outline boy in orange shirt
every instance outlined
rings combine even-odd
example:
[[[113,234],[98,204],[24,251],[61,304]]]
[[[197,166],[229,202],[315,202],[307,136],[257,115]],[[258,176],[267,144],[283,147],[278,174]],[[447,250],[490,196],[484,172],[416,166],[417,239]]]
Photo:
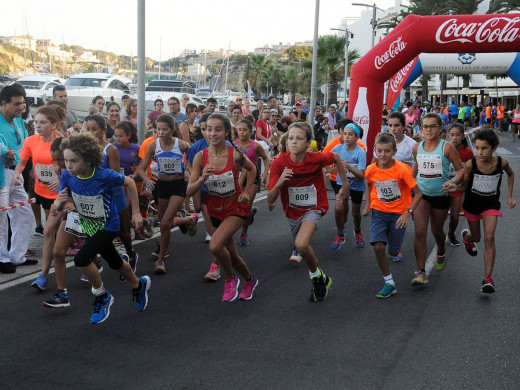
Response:
[[[378,264],[382,272],[385,283],[383,289],[375,296],[379,298],[387,298],[397,292],[393,278],[389,268],[389,262],[384,249],[387,244],[390,255],[396,256],[401,246],[408,221],[410,217],[422,198],[422,193],[413,176],[411,168],[406,164],[393,159],[397,150],[395,137],[390,133],[384,132],[377,135],[375,142],[375,150],[378,160],[366,168],[365,175],[370,196],[368,197],[364,215],[368,215],[372,209],[372,217],[370,229],[370,240],[374,250]],[[411,191],[415,193],[412,201]]]

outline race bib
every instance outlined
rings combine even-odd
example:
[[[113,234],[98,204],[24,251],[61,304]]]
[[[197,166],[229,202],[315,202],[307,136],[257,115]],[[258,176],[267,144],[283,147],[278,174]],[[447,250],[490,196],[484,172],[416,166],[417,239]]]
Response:
[[[75,236],[80,238],[84,238],[88,236],[84,233],[80,223],[79,214],[76,212],[72,212],[72,211],[68,213],[65,227],[65,231]]]
[[[76,194],[73,191],[72,195],[76,208],[82,218],[93,221],[106,221],[103,199],[102,195],[89,196]]]
[[[181,162],[181,158],[169,157],[159,157],[158,160],[159,168],[159,172],[163,174],[179,174],[177,175],[183,174],[182,166]]]
[[[223,197],[231,195],[235,192],[235,183],[233,173],[232,171],[228,171],[218,175],[210,175],[206,183],[207,189],[208,187],[209,194],[218,196]]]
[[[54,165],[45,165],[37,163],[35,167],[37,178],[38,176],[38,181],[44,184],[49,184],[54,181],[58,180],[58,177],[55,171],[56,166]]]
[[[355,177],[353,173],[349,170],[347,168],[347,178],[351,179],[355,179]],[[357,170],[358,164],[350,164],[350,168],[351,167]]]
[[[311,185],[312,186],[294,187],[288,187],[289,203],[290,207],[304,209],[309,209],[315,207],[317,204],[317,192],[315,186]]]
[[[423,154],[419,154],[417,158],[418,166],[419,176],[425,178],[442,178],[442,159],[441,155]]]
[[[514,116],[515,119],[520,119],[520,113],[515,113]]]
[[[398,185],[398,180],[389,180],[387,181],[383,181],[381,182],[375,181],[376,191],[377,189],[377,195],[378,199],[382,202],[387,203],[393,202],[398,200],[401,198],[401,194],[400,189]]]
[[[498,187],[498,183],[500,179],[500,174],[492,175],[486,175],[474,174],[474,177],[471,191],[476,194],[483,196],[491,196],[497,194]]]

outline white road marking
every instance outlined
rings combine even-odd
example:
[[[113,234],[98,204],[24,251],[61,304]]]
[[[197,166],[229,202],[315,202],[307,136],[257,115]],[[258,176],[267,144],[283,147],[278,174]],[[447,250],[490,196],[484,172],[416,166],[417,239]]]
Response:
[[[514,153],[510,151],[503,147],[498,147],[496,151],[497,154],[500,155],[511,155]]]

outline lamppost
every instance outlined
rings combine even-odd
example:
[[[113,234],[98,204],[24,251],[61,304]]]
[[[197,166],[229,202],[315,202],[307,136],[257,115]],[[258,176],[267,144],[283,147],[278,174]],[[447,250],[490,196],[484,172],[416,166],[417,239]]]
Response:
[[[345,103],[347,103],[348,97],[348,91],[347,87],[348,77],[348,57],[349,39],[354,37],[354,34],[348,32],[348,26],[345,22],[345,29],[335,28],[331,28],[331,30],[341,31],[345,33],[345,41],[346,39],[345,48],[345,62],[344,83],[344,93]]]
[[[371,46],[373,49],[375,42],[376,31],[378,24],[378,20],[377,22],[376,14],[377,10],[384,12],[384,10],[378,7],[377,7],[375,3],[373,5],[362,3],[352,3],[353,6],[362,6],[373,9],[373,14],[372,19],[370,22],[373,31],[372,33],[372,37]]]
[[[314,110],[316,103],[316,97],[317,93],[316,89],[317,69],[317,60],[318,38],[319,12],[320,6],[320,0],[315,0],[315,15],[314,26],[313,49],[312,65],[311,76],[311,101],[309,114],[312,115],[314,114]]]

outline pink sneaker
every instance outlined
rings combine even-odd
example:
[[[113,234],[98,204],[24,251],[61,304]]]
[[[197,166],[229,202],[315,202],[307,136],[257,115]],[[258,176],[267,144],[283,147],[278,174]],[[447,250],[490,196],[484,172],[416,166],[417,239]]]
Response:
[[[205,276],[205,280],[214,281],[218,281],[216,280],[220,279],[220,267],[216,264],[212,262],[210,268],[208,272]]]
[[[251,281],[246,281],[242,290],[238,298],[241,300],[251,300],[253,297],[253,292],[259,283],[257,278],[253,275],[253,277]]]
[[[240,281],[236,275],[234,279],[226,279],[225,282],[225,286],[224,293],[222,299],[223,302],[229,302],[233,301],[237,298],[238,294],[238,288],[240,284]]]

